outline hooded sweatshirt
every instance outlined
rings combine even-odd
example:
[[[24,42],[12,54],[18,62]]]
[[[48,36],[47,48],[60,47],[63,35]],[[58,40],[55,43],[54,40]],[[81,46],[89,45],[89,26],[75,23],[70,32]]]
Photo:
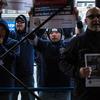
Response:
[[[42,57],[42,61],[39,75],[40,76],[40,80],[38,81],[40,81],[39,86],[50,87],[62,87],[69,86],[70,79],[61,71],[60,71],[58,63],[59,62],[60,54],[60,47],[61,49],[64,45],[63,41],[61,40],[60,40],[57,42],[52,42],[52,39],[51,41],[49,37],[49,33],[52,31],[50,30],[48,34],[48,38],[49,40],[43,40],[37,37],[38,36],[34,37],[33,42],[30,37],[30,42],[32,43],[36,50],[37,50],[41,53]]]
[[[2,54],[3,54],[17,43],[17,41],[8,37],[8,36],[10,32],[7,24],[6,21],[5,21],[2,19],[0,19],[0,25],[4,26],[4,27],[6,31],[5,38],[4,36],[3,42],[4,43],[0,44],[0,56],[2,56]],[[3,57],[2,57],[1,61],[3,62],[3,66],[7,68],[7,69],[13,73],[13,69],[17,66],[15,65],[16,59],[19,55],[19,48],[17,48],[13,50],[8,53]],[[1,65],[0,68],[0,87],[5,87],[12,86],[13,82],[13,80],[9,74],[4,70],[4,67],[3,69]]]
[[[33,77],[33,71],[34,65],[33,67],[34,63],[34,49],[30,43],[29,43],[27,39],[21,43],[20,46],[20,55],[17,65],[16,72],[16,76],[24,82],[29,82],[26,80],[31,78],[29,77]],[[13,36],[15,35],[16,36],[12,38],[14,38],[19,41],[24,38],[24,36],[28,33],[25,31],[27,31],[26,27],[27,29],[27,21],[25,16],[23,15],[19,15],[15,20],[15,24],[18,19],[19,21],[19,19],[24,21],[25,22],[25,26],[24,30],[20,32],[19,30],[18,32],[15,26],[15,33],[13,33]]]

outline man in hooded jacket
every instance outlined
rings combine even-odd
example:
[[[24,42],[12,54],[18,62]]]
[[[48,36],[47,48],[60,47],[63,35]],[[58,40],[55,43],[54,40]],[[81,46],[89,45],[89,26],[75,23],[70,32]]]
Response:
[[[11,90],[7,90],[10,89],[14,84],[14,80],[10,75],[9,73],[5,71],[5,69],[1,66],[3,66],[7,69],[12,73],[14,74],[14,70],[16,66],[16,59],[18,58],[19,54],[19,47],[15,48],[17,49],[12,50],[8,53],[1,59],[0,60],[0,100],[12,100],[10,99],[11,97]],[[5,21],[2,19],[0,19],[0,56],[3,54],[13,46],[17,43],[17,41],[8,37],[8,36],[10,32],[7,24],[6,21]],[[5,91],[2,90],[4,89]]]
[[[20,54],[19,58],[17,62],[17,66],[15,70],[15,74],[27,87],[34,88],[34,80],[33,76],[34,68],[34,49],[27,39],[21,43],[20,48]],[[19,41],[24,38],[24,37],[27,33],[27,23],[28,25],[26,17],[24,15],[20,15],[16,17],[15,22],[15,32],[10,35],[10,37],[14,38]],[[33,100],[35,99],[31,94],[24,90],[24,91],[22,90],[21,92],[20,90],[21,94],[21,100]],[[13,98],[13,100],[17,100],[18,96],[18,94],[20,92],[15,92],[17,93],[14,93]],[[20,86],[17,82],[16,80],[15,85],[15,86],[19,88],[24,88]]]
[[[57,88],[61,87],[65,87],[70,86],[70,78],[65,76],[64,73],[60,71],[58,64],[59,60],[59,53],[60,47],[61,49],[64,45],[62,38],[62,33],[61,29],[52,28],[54,29],[49,29],[47,33],[48,35],[48,39],[46,40],[41,39],[36,36],[35,34],[31,34],[29,37],[29,39],[32,45],[34,46],[35,50],[38,50],[42,56],[42,61],[40,73],[40,78],[39,82],[40,80],[39,86],[41,87],[45,87],[43,88],[47,87],[49,89],[52,87]],[[52,90],[51,92],[47,90],[48,91],[40,91],[39,94],[40,98],[44,100],[71,100],[69,91],[67,92],[68,91],[57,92],[56,90],[56,92]]]

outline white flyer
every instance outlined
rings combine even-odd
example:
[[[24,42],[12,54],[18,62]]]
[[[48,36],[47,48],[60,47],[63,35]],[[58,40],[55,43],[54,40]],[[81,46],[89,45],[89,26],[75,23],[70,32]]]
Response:
[[[86,78],[86,87],[100,87],[100,54],[85,54],[85,66],[87,67],[91,67],[92,68],[92,72],[90,78]]]

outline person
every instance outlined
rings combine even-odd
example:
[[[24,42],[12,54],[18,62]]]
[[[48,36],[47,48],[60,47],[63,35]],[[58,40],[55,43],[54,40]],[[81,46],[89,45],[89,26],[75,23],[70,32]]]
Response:
[[[15,72],[16,77],[22,81],[27,87],[34,88],[34,80],[33,76],[34,72],[33,74],[34,70],[34,48],[30,44],[27,38],[26,40],[21,43],[20,48],[20,54],[19,58]],[[15,22],[15,33],[11,32],[13,33],[10,35],[13,39],[14,38],[19,41],[24,38],[24,37],[27,33],[27,20],[25,16],[24,15],[20,15],[16,17]],[[26,91],[22,91],[24,90],[20,91],[21,95],[21,100],[33,100],[35,99],[33,95],[32,95]],[[13,94],[13,100],[17,100],[18,94],[20,92],[17,92]],[[15,85],[15,87],[22,88],[17,82],[16,80]]]
[[[4,56],[3,57],[1,56],[6,52],[18,42],[19,41],[10,38],[9,35],[10,33],[7,22],[3,19],[0,19],[0,57],[1,57],[3,58],[0,58],[0,100],[11,100],[11,95],[12,91],[11,90],[7,90],[13,87],[14,85],[14,80],[10,75],[3,67],[4,66],[7,70],[13,74],[14,74],[14,70],[16,66],[16,59],[18,58],[20,51],[19,52],[19,47],[17,47],[9,52]]]
[[[62,33],[61,29],[51,28],[53,29],[48,29],[47,35],[48,37],[48,39],[46,40],[41,39],[34,34],[29,35],[29,37],[28,37],[30,42],[34,47],[37,50],[41,53],[42,57],[42,61],[40,73],[40,82],[38,87],[42,87],[45,88],[47,87],[49,89],[53,87],[53,88],[66,87],[71,85],[69,85],[70,83],[70,79],[68,76],[66,79],[66,75],[63,74],[60,70],[58,65],[59,57],[59,49],[65,45],[62,39]],[[48,97],[48,100],[70,100],[70,92],[68,91],[58,91],[60,92],[54,91],[50,91],[46,90],[48,91],[40,91],[39,93],[39,97],[44,100],[47,100]]]
[[[96,100],[96,98],[100,98],[100,88],[95,86],[95,83],[94,86],[89,87],[86,83],[87,82],[86,79],[91,79],[93,74],[95,73],[93,69],[94,67],[94,70],[96,65],[92,62],[91,62],[93,55],[98,54],[100,54],[100,46],[99,48],[100,42],[100,8],[96,7],[93,7],[87,10],[86,15],[85,21],[87,25],[87,27],[86,31],[82,34],[71,39],[69,43],[63,51],[62,50],[60,57],[61,55],[59,66],[60,66],[60,70],[62,70],[64,74],[71,76],[69,77],[74,77],[75,81],[75,87],[74,100]],[[86,60],[86,55],[87,55],[89,54],[91,55],[90,58],[87,57],[89,60],[89,62],[87,62],[88,60]],[[91,81],[90,80],[90,85],[91,85]],[[96,72],[100,72],[99,70]],[[89,64],[91,65],[88,65]],[[92,65],[93,64],[95,65]]]
[[[84,25],[81,19],[81,16],[78,16],[77,22],[76,25],[75,34],[77,35],[84,32]]]

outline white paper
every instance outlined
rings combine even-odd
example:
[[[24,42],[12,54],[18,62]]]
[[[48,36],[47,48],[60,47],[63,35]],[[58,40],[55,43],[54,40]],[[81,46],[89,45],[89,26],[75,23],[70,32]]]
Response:
[[[100,54],[85,54],[85,66],[87,67],[91,67],[92,69],[92,73],[90,77],[91,78],[86,78],[86,87],[100,87]]]

